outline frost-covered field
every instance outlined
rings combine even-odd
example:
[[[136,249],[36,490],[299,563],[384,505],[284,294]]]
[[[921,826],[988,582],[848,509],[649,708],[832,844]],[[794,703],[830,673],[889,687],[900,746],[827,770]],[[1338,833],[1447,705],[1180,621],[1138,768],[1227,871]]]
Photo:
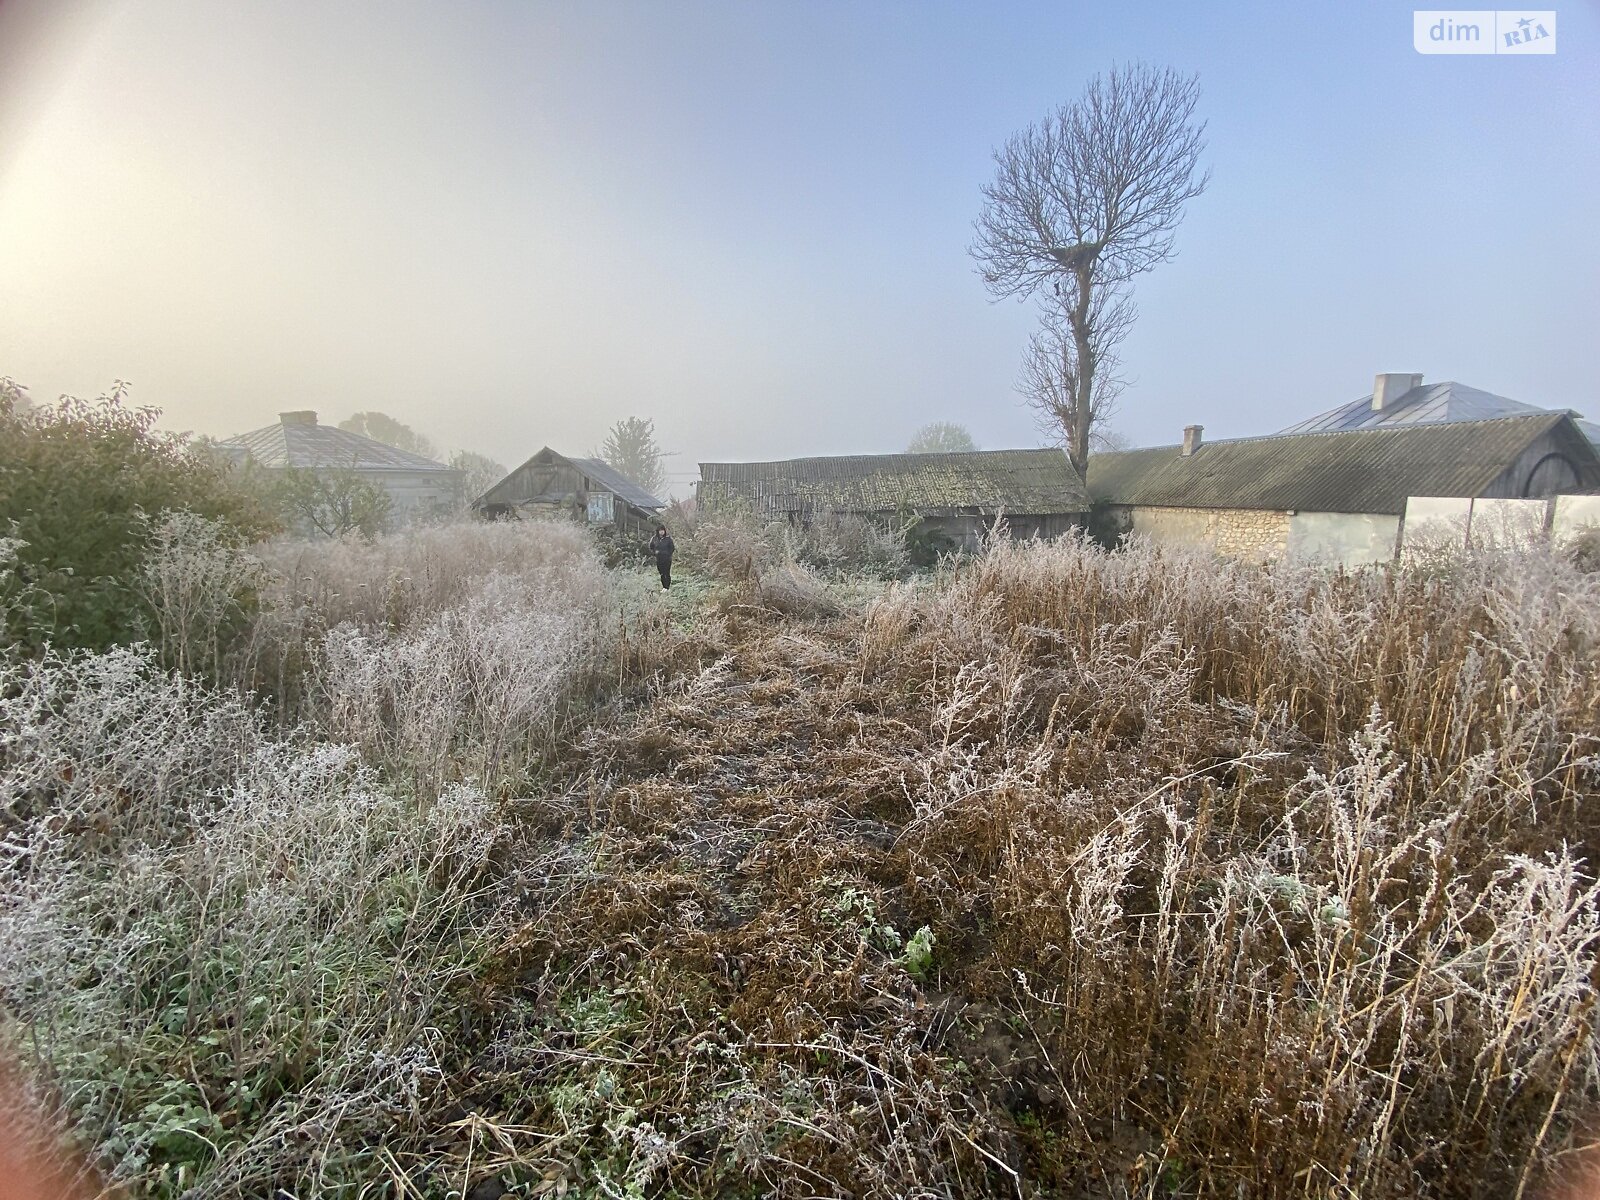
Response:
[[[854,1196],[1501,1196],[1542,1189],[1582,1136],[1600,1087],[1592,1001],[1600,912],[1591,865],[1600,844],[1600,578],[1538,553],[1343,575],[1067,543],[1011,545],[907,583],[823,582],[741,531],[706,529],[682,588],[663,598],[643,573],[605,570],[582,529],[564,525],[458,526],[380,541],[231,550],[197,521],[175,518],[146,577],[162,619],[149,647],[0,664],[0,782],[5,796],[0,995],[43,1102],[65,1114],[104,1177],[158,1196]]]

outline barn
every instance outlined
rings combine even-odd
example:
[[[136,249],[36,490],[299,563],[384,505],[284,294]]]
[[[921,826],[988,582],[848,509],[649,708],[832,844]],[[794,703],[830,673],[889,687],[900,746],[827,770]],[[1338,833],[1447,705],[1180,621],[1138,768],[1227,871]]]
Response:
[[[1183,444],[1092,455],[1087,476],[1098,531],[1108,536],[1136,533],[1158,542],[1208,546],[1228,556],[1259,561],[1285,557],[1313,558],[1353,565],[1395,558],[1409,499],[1420,497],[1491,499],[1544,498],[1600,484],[1600,457],[1571,415],[1548,410],[1494,419],[1405,424],[1205,442],[1199,425],[1187,427]]]
[[[738,503],[760,515],[804,522],[823,514],[860,516],[885,524],[914,515],[927,527],[963,549],[974,549],[1000,516],[1014,537],[1055,537],[1083,523],[1089,506],[1083,482],[1060,449],[1019,449],[945,453],[827,456],[754,463],[701,463],[697,498],[702,505]]]
[[[648,539],[657,523],[663,502],[598,458],[567,457],[546,446],[471,503],[472,510],[483,519],[508,519],[538,515],[560,515],[612,530],[622,537]]]

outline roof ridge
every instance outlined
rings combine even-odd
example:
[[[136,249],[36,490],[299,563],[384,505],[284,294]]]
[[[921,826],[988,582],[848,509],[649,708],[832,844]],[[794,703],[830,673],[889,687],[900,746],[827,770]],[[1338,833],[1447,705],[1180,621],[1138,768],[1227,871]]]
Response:
[[[953,451],[906,451],[848,454],[831,454],[810,455],[774,460],[710,460],[698,463],[701,467],[712,466],[778,466],[793,463],[828,461],[853,461],[879,459],[951,458],[961,456],[1011,454],[1040,454],[1065,455],[1065,451],[1058,447],[1040,447],[1000,448]]]
[[[1199,449],[1212,445],[1223,445],[1300,438],[1337,437],[1347,436],[1436,432],[1444,428],[1493,424],[1504,422],[1576,419],[1569,410],[1540,410],[1532,412],[1515,413],[1451,421],[1432,421],[1403,424],[1375,425],[1345,429],[1327,429],[1280,432],[1242,437],[1209,439],[1203,440]],[[1120,454],[1140,453],[1162,449],[1181,449],[1182,442],[1118,451],[1098,451],[1091,458]]]

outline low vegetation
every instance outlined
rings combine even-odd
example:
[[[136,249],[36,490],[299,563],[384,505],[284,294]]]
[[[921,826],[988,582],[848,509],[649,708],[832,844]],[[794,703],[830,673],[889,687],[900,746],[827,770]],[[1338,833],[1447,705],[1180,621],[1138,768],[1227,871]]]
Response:
[[[1501,1196],[1540,1192],[1570,1163],[1600,1090],[1595,1011],[1600,579],[1541,552],[1359,572],[1236,565],[1134,545],[1005,543],[927,575],[834,571],[735,521],[694,531],[684,585],[662,595],[629,568],[608,571],[582,528],[538,523],[435,528],[387,538],[241,546],[209,522],[175,514],[161,524],[134,583],[155,614],[148,643],[91,652],[13,646],[1,668],[0,996],[39,1101],[59,1111],[104,1177],[153,1196],[1085,1196]]]

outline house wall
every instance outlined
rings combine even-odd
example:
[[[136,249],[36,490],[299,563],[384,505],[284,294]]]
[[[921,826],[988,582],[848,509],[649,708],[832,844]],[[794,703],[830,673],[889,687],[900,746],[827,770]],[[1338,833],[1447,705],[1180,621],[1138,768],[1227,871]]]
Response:
[[[365,477],[384,488],[390,497],[396,521],[401,523],[454,508],[458,502],[454,472],[433,472],[383,471],[379,472],[361,472]]]
[[[1281,557],[1286,553],[1290,538],[1290,515],[1278,510],[1237,509],[1172,508],[1147,506],[1112,506],[1126,510],[1126,518],[1108,512],[1109,523],[1149,539],[1157,544],[1210,547],[1220,554],[1251,561],[1264,561]]]
[[[1392,514],[1357,514],[1314,512],[1297,512],[1289,518],[1288,556],[1296,558],[1312,559],[1349,566],[1392,561],[1396,555],[1400,533],[1400,516]]]
[[[1393,560],[1399,537],[1400,517],[1388,514],[1355,514],[1248,509],[1218,509],[1108,505],[1096,515],[1097,534],[1108,542],[1133,532],[1158,544],[1209,548],[1224,556],[1257,562],[1289,557],[1313,559],[1350,566]]]

